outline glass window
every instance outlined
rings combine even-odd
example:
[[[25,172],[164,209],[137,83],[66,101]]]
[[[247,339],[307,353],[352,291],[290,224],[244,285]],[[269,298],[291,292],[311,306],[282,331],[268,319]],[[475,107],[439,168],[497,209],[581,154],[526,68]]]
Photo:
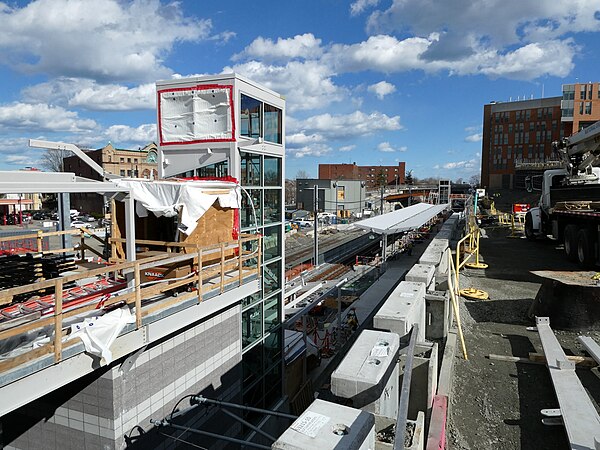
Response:
[[[255,306],[247,310],[242,312],[242,348],[246,347],[262,337],[263,332],[262,329],[262,303],[260,303]]]
[[[244,192],[242,190],[242,195],[240,215],[240,219],[241,227],[244,228],[253,227],[262,225],[262,190],[256,189],[249,189]]]
[[[277,327],[281,323],[280,312],[281,308],[280,307],[281,304],[280,299],[281,294],[280,293],[264,301],[264,323],[265,332],[268,332]]]
[[[281,210],[282,212],[281,203],[281,189],[264,189],[264,212],[265,210],[264,223],[266,224],[278,222],[281,222]]]
[[[263,267],[263,276],[264,294],[265,296],[281,288],[281,260],[267,265]]]
[[[120,176],[124,177],[126,175],[126,171],[123,169],[121,169],[120,172]]]
[[[242,365],[243,383],[245,388],[251,383],[257,380],[263,373],[263,350],[261,345],[257,345],[242,355]]]
[[[261,158],[259,155],[243,152],[241,154],[241,186],[261,186]]]
[[[245,307],[253,304],[261,300],[261,296],[260,293],[255,293],[255,294],[245,297],[242,302],[242,307]]]
[[[282,143],[282,112],[280,109],[265,103],[264,106],[264,137],[265,141],[272,142],[280,144]]]
[[[281,158],[265,156],[264,159],[264,186],[281,186]]]
[[[264,229],[263,245],[264,247],[264,262],[274,258],[281,256],[281,226],[272,226]]]
[[[240,135],[253,138],[257,138],[261,136],[261,111],[262,103],[254,98],[241,94],[240,121]]]
[[[265,371],[276,365],[279,366],[281,361],[281,329],[278,329],[265,338],[265,343],[264,347],[265,351],[264,358],[264,367]]]
[[[585,114],[587,115],[591,114],[592,110],[592,103],[590,102],[586,102],[585,105]]]

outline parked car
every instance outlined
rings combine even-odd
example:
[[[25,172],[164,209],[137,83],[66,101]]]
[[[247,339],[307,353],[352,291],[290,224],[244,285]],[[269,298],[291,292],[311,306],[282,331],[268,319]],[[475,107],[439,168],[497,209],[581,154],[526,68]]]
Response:
[[[308,228],[312,227],[312,222],[307,220],[295,220],[291,222],[296,225],[300,228]]]
[[[71,222],[71,227],[75,228],[88,227],[89,225],[89,223],[81,221],[82,220],[75,220]]]

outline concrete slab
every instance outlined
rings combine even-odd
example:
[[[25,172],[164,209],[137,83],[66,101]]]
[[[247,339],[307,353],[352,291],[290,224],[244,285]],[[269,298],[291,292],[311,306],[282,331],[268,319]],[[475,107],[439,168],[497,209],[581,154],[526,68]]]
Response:
[[[425,337],[429,340],[442,339],[447,336],[450,322],[450,307],[448,291],[435,291],[427,291],[425,295],[426,313],[426,328]]]
[[[338,367],[333,372],[331,376],[331,392],[337,396],[352,400],[353,407],[391,418],[396,418],[398,413],[399,390],[400,392],[397,361],[400,345],[399,337],[396,333],[368,330],[363,330]]]
[[[435,273],[435,266],[428,264],[416,264],[408,272],[405,277],[405,281],[417,282],[421,282],[425,284],[427,290],[432,289],[431,285],[435,283],[434,277]]]
[[[433,400],[437,389],[438,373],[437,369],[438,365],[438,358],[437,343],[417,342],[415,349],[415,355],[413,361],[413,368],[411,380],[408,415],[409,419],[415,420],[419,411],[425,411],[427,419],[430,417]],[[407,347],[400,349],[400,360],[399,364],[402,369],[407,356],[406,352]],[[403,374],[403,370],[400,370],[400,383],[402,382]]]
[[[419,325],[418,341],[425,341],[425,283],[402,281],[391,294],[373,318],[373,326],[376,329],[397,333],[400,337],[406,336],[415,322]]]
[[[272,449],[287,450],[327,450],[331,449],[364,450],[373,449],[375,445],[375,418],[373,414],[345,406],[317,399],[309,407],[272,445]]]

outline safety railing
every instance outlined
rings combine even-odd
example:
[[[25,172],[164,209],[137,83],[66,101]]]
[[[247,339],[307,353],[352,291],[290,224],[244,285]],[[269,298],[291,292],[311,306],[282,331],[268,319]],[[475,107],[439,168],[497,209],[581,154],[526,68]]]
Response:
[[[0,374],[34,359],[53,353],[55,362],[60,362],[65,349],[77,343],[78,339],[66,340],[68,328],[63,328],[65,320],[87,313],[99,308],[106,308],[117,304],[131,306],[135,315],[135,328],[139,330],[145,317],[195,298],[199,304],[206,295],[215,291],[221,295],[231,285],[243,286],[244,279],[260,275],[262,235],[243,235],[237,240],[204,247],[172,243],[161,243],[170,247],[186,247],[187,253],[168,253],[130,262],[121,262],[103,267],[0,291],[0,305],[5,304],[3,309],[15,306],[18,311],[20,303],[9,304],[15,296],[39,295],[40,292],[51,293],[50,300],[46,297],[42,305],[46,307],[37,318],[22,323],[28,316],[23,317],[20,324],[12,326],[10,322],[0,322],[0,341],[34,331],[42,332],[50,338],[50,342],[12,357],[0,359]],[[88,301],[71,305],[68,285],[93,277],[108,279],[121,282],[120,289]],[[144,272],[170,265],[188,265],[191,269],[189,274],[180,278],[143,281]]]

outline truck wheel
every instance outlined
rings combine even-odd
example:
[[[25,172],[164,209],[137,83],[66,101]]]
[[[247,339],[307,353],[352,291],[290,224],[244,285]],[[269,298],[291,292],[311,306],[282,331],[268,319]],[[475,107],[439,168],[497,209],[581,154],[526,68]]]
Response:
[[[564,234],[564,247],[565,253],[568,259],[572,261],[576,261],[578,256],[577,254],[578,242],[578,226],[571,224],[565,227]]]
[[[532,214],[528,212],[525,217],[525,221],[524,230],[526,238],[531,241],[535,240],[536,238],[533,227],[533,220],[531,215]]]
[[[586,228],[582,228],[578,233],[577,246],[577,260],[582,268],[587,268],[593,265],[594,261],[594,252],[593,241],[591,235],[590,230]]]

